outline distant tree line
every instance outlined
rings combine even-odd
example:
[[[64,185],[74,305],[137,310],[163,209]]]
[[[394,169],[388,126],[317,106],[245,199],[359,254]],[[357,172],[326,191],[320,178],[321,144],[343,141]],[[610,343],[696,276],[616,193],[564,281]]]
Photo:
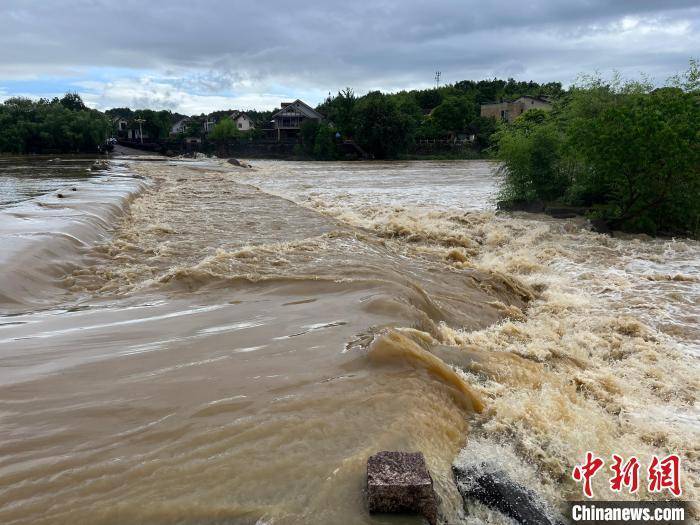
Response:
[[[482,103],[515,98],[524,95],[558,97],[564,92],[560,83],[554,82],[545,84],[494,79],[478,81],[464,81],[438,88],[406,91],[390,94],[374,91],[358,98],[350,87],[341,91],[335,96],[330,96],[316,109],[327,117],[327,122],[320,124],[309,124],[302,134],[305,153],[318,158],[334,158],[335,151],[329,139],[339,133],[342,138],[352,139],[376,159],[395,158],[409,152],[416,142],[422,139],[443,139],[474,135],[474,147],[480,151],[489,147],[497,124],[493,119],[480,117],[480,107]]]
[[[11,98],[0,104],[0,152],[20,154],[35,153],[79,153],[96,152],[100,146],[111,133],[111,123],[101,112],[87,108],[78,94],[69,93],[61,98],[32,100],[20,97]]]
[[[690,234],[697,237],[700,232],[700,69],[697,61],[691,61],[690,68],[683,74],[672,78],[665,87],[656,88],[648,83],[624,81],[617,78],[607,82],[598,77],[590,77],[568,91],[550,113],[534,110],[522,114],[512,125],[504,125],[494,136],[506,176],[501,198],[510,203],[541,201],[588,207],[591,217],[601,220],[612,228],[634,232]]]

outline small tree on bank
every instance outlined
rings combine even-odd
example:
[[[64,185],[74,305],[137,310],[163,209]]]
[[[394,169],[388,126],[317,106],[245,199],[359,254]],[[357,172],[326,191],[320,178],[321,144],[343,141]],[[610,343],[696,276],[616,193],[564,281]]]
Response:
[[[213,140],[219,141],[236,139],[242,137],[243,133],[237,129],[236,124],[231,118],[222,118],[215,126],[209,136]]]

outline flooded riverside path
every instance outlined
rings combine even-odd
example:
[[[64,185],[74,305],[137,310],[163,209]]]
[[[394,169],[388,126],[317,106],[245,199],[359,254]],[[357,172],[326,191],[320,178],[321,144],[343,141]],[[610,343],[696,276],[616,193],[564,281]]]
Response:
[[[141,177],[109,236],[77,230],[70,235],[90,238],[78,247],[58,242],[50,257],[24,260],[20,277],[7,284],[0,326],[0,523],[420,523],[416,518],[369,517],[362,495],[366,457],[382,449],[422,450],[427,457],[446,522],[505,522],[497,515],[476,505],[467,516],[451,480],[450,466],[458,453],[498,458],[515,479],[539,488],[554,508],[576,489],[566,475],[586,450],[642,455],[674,450],[683,456],[685,493],[696,495],[698,441],[697,385],[698,247],[696,242],[606,238],[587,231],[578,222],[495,215],[488,205],[496,187],[490,163],[255,163],[256,170],[239,169],[217,160],[153,162],[147,159],[121,159],[113,169]],[[42,291],[16,280],[43,281]],[[47,272],[47,263],[58,264],[63,272]],[[32,214],[12,212],[27,222]]]

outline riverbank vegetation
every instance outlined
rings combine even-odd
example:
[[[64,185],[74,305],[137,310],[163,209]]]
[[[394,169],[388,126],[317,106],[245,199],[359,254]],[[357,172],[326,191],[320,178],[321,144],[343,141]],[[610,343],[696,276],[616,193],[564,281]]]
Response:
[[[70,93],[61,98],[32,100],[20,97],[9,98],[0,105],[0,152],[17,154],[64,153],[95,153],[111,132],[111,124],[104,114],[86,107],[81,98],[76,94]]]
[[[614,80],[606,81],[597,76],[586,78],[562,96],[552,112],[532,111],[524,113],[512,124],[503,126],[494,136],[498,157],[503,163],[504,183],[501,198],[507,206],[527,205],[537,201],[585,207],[590,217],[598,219],[611,228],[633,232],[687,234],[697,237],[700,232],[700,74],[697,61],[692,61],[687,73],[670,79],[665,87],[656,88],[648,82]]]

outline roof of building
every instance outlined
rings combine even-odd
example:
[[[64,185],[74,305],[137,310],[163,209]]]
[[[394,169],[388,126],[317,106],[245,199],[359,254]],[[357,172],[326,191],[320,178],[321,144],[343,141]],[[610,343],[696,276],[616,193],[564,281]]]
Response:
[[[249,120],[253,120],[243,111],[234,110],[230,115],[230,118],[234,120],[238,120],[240,117],[244,117]]]
[[[544,96],[536,96],[524,95],[514,99],[507,99],[500,101],[495,102],[491,102],[480,104],[483,106],[496,105],[506,103],[512,103],[516,102],[521,99],[528,99],[538,101],[542,103],[548,104],[552,104],[550,97]]]
[[[271,118],[273,119],[279,115],[284,112],[289,111],[290,106],[293,106],[293,109],[309,118],[318,119],[323,119],[324,116],[299,99],[298,99],[293,102],[289,103],[283,102],[280,110],[273,114]]]

